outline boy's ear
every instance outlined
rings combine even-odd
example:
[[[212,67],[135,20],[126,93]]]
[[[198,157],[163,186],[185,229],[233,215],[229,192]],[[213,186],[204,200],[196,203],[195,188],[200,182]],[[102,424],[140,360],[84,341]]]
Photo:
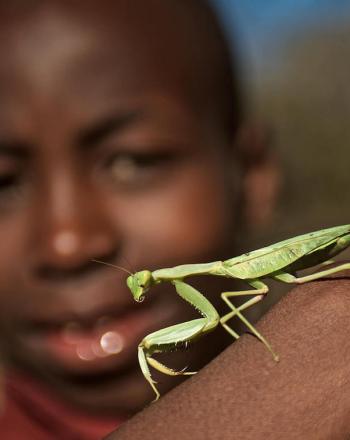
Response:
[[[243,169],[243,187],[244,215],[247,226],[256,227],[262,227],[267,226],[272,219],[272,217],[281,185],[281,176],[280,165],[276,154],[271,147],[271,131],[264,125],[257,122],[245,125],[240,130],[236,139],[235,151],[238,151],[240,162]]]

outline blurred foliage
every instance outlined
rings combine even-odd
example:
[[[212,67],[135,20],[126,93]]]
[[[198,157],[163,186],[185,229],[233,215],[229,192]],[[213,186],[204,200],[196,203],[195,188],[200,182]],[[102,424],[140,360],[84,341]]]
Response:
[[[292,234],[350,222],[350,192],[348,188],[350,177],[350,127],[348,118],[350,107],[349,69],[350,65],[350,21],[348,26],[324,28],[303,34],[286,45],[277,67],[261,75],[257,87],[256,106],[261,117],[270,123],[273,128],[275,146],[279,152],[285,177],[280,205],[276,214],[277,232]]]
[[[273,229],[261,231],[255,239],[258,247],[300,234],[336,225],[350,223],[350,126],[349,121],[350,105],[349,69],[350,65],[350,23],[306,31],[287,43],[280,55],[278,65],[267,69],[261,74],[255,85],[253,106],[257,109],[259,117],[270,124],[273,134],[273,143],[279,154],[283,170],[284,179],[279,203],[274,216]],[[283,293],[290,288],[273,284],[273,290],[261,308],[265,310]],[[350,258],[350,249],[341,255],[340,259]]]

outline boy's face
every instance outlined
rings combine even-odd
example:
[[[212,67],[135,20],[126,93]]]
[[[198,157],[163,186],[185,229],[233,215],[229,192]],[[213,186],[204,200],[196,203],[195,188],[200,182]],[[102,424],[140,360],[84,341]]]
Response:
[[[0,52],[2,61],[0,67],[0,322],[5,355],[15,366],[40,376],[73,402],[101,409],[116,408],[131,412],[154,397],[139,371],[136,348],[140,340],[150,332],[187,319],[192,309],[177,297],[172,287],[163,285],[154,289],[142,305],[134,303],[125,283],[126,273],[90,261],[96,259],[123,266],[132,271],[207,261],[226,256],[234,237],[234,215],[235,195],[228,190],[229,162],[228,136],[214,120],[208,108],[203,109],[187,91],[186,70],[174,35],[161,35],[151,43],[145,36],[155,25],[163,32],[161,12],[152,11],[152,26],[148,27],[141,19],[148,12],[140,6],[131,13],[123,1],[112,32],[92,10],[79,20],[51,9],[1,25]],[[192,348],[179,363],[180,368],[191,363]],[[162,377],[165,389],[168,378]]]

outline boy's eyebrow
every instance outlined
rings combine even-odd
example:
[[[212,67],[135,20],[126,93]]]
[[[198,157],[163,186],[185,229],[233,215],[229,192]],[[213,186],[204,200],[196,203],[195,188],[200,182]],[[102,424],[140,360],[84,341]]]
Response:
[[[115,131],[119,130],[123,128],[130,123],[141,116],[141,111],[133,111],[135,112],[122,113],[117,113],[111,116],[106,117],[101,119],[94,124],[88,128],[81,130],[77,137],[77,145],[84,149],[89,149],[95,146],[99,142]]]

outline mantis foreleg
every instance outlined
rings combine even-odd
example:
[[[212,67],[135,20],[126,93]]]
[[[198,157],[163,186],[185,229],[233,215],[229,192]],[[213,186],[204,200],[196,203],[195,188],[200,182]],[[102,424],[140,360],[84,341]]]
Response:
[[[156,401],[159,397],[159,393],[152,378],[148,365],[167,375],[186,375],[195,374],[195,372],[179,371],[175,371],[151,357],[152,353],[160,353],[176,349],[177,345],[181,345],[186,344],[214,329],[219,324],[219,316],[216,310],[208,300],[198,291],[191,286],[176,279],[173,283],[178,294],[197,309],[201,313],[203,317],[198,319],[178,324],[162,329],[150,334],[143,339],[139,345],[139,363],[144,376],[149,383],[156,394]]]

